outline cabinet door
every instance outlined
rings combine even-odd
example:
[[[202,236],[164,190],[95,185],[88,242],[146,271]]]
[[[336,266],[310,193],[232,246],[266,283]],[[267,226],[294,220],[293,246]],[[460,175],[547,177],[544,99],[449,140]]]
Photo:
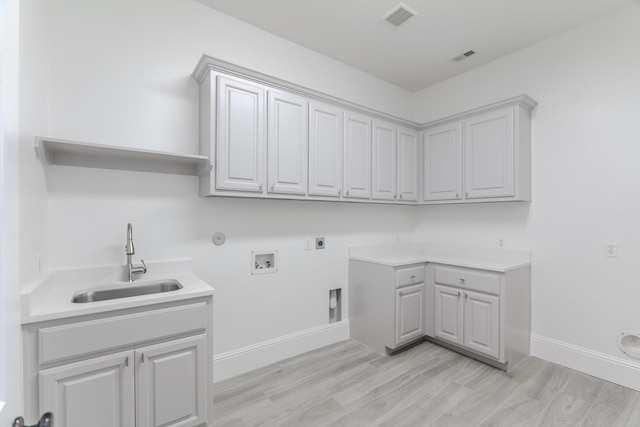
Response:
[[[473,198],[507,197],[514,195],[515,182],[514,159],[514,108],[509,108],[473,117],[465,122],[464,144],[465,148],[465,198]]]
[[[375,121],[373,125],[373,198],[380,200],[395,200],[396,196],[396,179],[397,175],[396,168],[397,163],[396,138],[396,127],[388,123]]]
[[[207,423],[207,388],[206,335],[200,335],[142,348],[135,351],[137,364],[136,381],[136,408],[139,427],[178,426],[183,427],[201,425]]]
[[[417,132],[408,129],[398,128],[398,199],[405,201],[418,201],[418,161],[419,157],[418,150],[418,136]]]
[[[463,345],[463,306],[462,291],[456,288],[438,285],[435,285],[435,336],[442,339],[459,345]]]
[[[267,126],[268,132],[267,146],[268,154],[268,191],[275,193],[298,194],[305,195],[307,191],[308,139],[308,102],[302,98],[288,93],[269,91],[268,96],[268,122]]]
[[[341,109],[326,104],[310,103],[309,138],[309,195],[340,197],[342,189],[343,131],[344,115]]]
[[[39,375],[40,403],[40,414],[49,411],[55,414],[55,424],[67,427],[131,427],[135,425],[133,352],[129,351],[92,359],[40,371]]]
[[[469,291],[465,291],[464,312],[465,310],[464,341],[464,346],[476,352],[484,354],[495,358],[499,358],[499,297]]]
[[[424,336],[425,314],[425,287],[423,282],[422,284],[414,285],[396,290],[396,323],[395,346],[420,337]]]
[[[345,197],[354,198],[370,198],[371,196],[371,128],[371,120],[364,116],[353,113],[345,113],[344,156],[344,193]]]
[[[265,112],[263,88],[243,81],[220,76],[218,80],[218,108],[216,152],[216,188],[226,190],[255,191],[262,191],[264,179],[264,118]]]
[[[462,169],[462,126],[459,122],[426,130],[424,145],[424,201],[441,200],[453,200],[460,199],[462,195],[462,181],[461,177]]]

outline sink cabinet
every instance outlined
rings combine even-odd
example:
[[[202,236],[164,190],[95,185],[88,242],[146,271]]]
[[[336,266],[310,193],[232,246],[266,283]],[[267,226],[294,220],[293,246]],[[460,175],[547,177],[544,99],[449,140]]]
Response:
[[[66,427],[107,427],[204,426],[213,422],[212,394],[213,376],[212,370],[211,297],[201,297],[174,303],[168,303],[102,313],[23,325],[25,364],[25,412],[34,418],[40,413],[51,411],[56,415],[56,423]]]
[[[349,260],[349,308],[350,334],[352,338],[382,353],[394,351],[416,340],[422,339],[425,334],[426,305],[425,294],[425,264],[418,264],[395,267],[355,260]]]

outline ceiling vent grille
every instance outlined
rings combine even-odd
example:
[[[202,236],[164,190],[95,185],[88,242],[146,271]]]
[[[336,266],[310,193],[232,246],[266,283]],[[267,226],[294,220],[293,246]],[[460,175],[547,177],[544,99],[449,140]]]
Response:
[[[399,3],[382,17],[380,19],[386,21],[395,26],[398,27],[404,24],[413,17],[417,15],[417,12],[409,7],[403,3]]]
[[[460,61],[469,57],[475,54],[476,52],[472,50],[470,50],[466,52],[453,58],[454,61]]]

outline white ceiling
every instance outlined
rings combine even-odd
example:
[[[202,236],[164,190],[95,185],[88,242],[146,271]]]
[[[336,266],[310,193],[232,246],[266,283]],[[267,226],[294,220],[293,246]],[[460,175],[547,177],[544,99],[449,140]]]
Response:
[[[217,10],[411,91],[419,90],[462,73],[480,65],[640,0],[403,0],[405,4],[419,13],[400,28],[380,20],[385,13],[398,4],[400,0],[195,0]],[[452,58],[472,49],[477,54],[456,63]]]

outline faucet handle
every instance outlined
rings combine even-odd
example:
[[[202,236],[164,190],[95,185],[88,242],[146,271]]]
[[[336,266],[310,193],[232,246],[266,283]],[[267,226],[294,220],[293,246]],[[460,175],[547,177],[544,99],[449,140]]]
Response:
[[[146,273],[147,272],[147,268],[146,264],[145,264],[143,259],[141,259],[141,261],[143,268],[142,274]]]

